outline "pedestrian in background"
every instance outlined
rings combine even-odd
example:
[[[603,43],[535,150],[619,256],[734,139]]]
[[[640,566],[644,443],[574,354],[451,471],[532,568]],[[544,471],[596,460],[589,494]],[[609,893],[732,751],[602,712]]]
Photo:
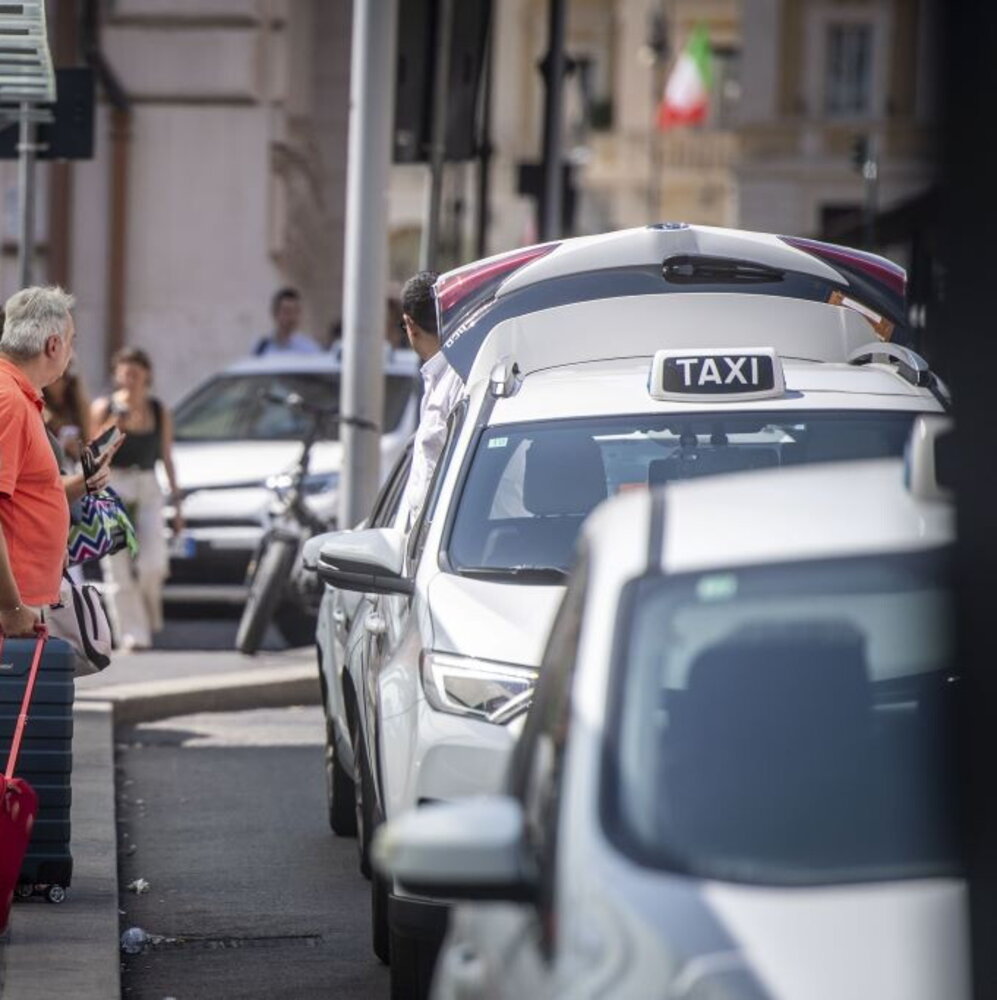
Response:
[[[403,502],[409,511],[409,526],[413,523],[423,503],[446,438],[447,421],[463,390],[463,383],[442,352],[438,333],[435,294],[433,288],[438,275],[431,271],[422,271],[408,280],[402,290],[402,321],[409,344],[423,362],[420,369],[423,386],[419,424],[414,438],[412,462]]]
[[[127,435],[111,462],[111,484],[124,501],[135,527],[140,549],[134,560],[125,549],[105,559],[105,572],[113,586],[113,613],[117,618],[123,649],[150,649],[153,635],[163,627],[162,586],[168,572],[168,551],[163,529],[163,495],[156,473],[157,462],[163,463],[174,509],[173,532],[178,535],[183,529],[180,494],[172,456],[173,426],[170,411],[152,393],[153,367],[147,352],[128,346],[117,352],[111,361],[115,391],[109,396],[95,400],[92,408],[93,424],[99,433],[115,423]]]
[[[45,408],[43,412],[47,426],[58,441],[67,458],[74,463],[79,463],[83,444],[91,439],[90,428],[90,402],[81,379],[71,365],[61,377],[43,389]]]
[[[0,629],[9,636],[30,635],[43,617],[43,608],[58,601],[66,553],[69,524],[69,502],[42,415],[43,403],[42,390],[63,374],[73,355],[75,328],[70,311],[74,303],[73,297],[57,287],[29,287],[14,294],[5,303],[3,335],[0,341]]]
[[[261,338],[255,346],[252,353],[256,356],[282,352],[311,353],[319,353],[320,347],[312,337],[298,330],[301,319],[301,295],[295,288],[285,287],[275,293],[271,302],[271,312],[274,322],[274,327],[271,333]]]

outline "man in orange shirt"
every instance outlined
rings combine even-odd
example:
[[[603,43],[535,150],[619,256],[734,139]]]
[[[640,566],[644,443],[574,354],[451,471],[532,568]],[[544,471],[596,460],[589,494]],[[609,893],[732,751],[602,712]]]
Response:
[[[43,607],[58,601],[68,536],[69,512],[66,491],[42,418],[42,388],[61,377],[73,355],[75,328],[70,312],[75,300],[57,287],[30,287],[16,293],[5,303],[3,333],[0,342],[0,627],[5,635],[29,635],[41,620]]]

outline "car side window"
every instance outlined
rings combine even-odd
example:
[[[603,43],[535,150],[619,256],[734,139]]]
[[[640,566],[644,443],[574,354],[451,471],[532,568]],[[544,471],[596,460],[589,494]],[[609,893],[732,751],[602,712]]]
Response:
[[[555,895],[557,834],[560,805],[562,767],[570,729],[572,681],[578,653],[588,576],[587,556],[581,553],[555,618],[541,664],[536,694],[510,766],[510,789],[522,802],[527,849],[541,874],[538,908],[541,932],[541,951],[548,957],[552,956],[555,943],[554,909]]]
[[[397,509],[398,499],[408,476],[408,472],[411,462],[412,448],[410,443],[396,461],[379,491],[371,508],[371,514],[367,523],[367,527],[385,527],[391,524],[394,514]]]
[[[371,523],[371,527],[386,527],[393,526],[401,501],[408,478],[412,456],[412,449],[409,445],[396,464],[382,491]]]
[[[409,538],[408,559],[409,567],[413,570],[418,565],[438,502],[442,483],[452,458],[468,406],[466,398],[458,403],[448,418],[447,435],[440,458],[436,465],[428,488],[426,500],[412,529]]]

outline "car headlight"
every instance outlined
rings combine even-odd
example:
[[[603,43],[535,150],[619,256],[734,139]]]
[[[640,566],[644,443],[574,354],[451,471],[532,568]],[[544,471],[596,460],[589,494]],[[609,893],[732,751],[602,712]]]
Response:
[[[477,718],[497,724],[504,724],[528,709],[532,700],[537,674],[536,669],[443,653],[429,651],[423,653],[421,659],[422,684],[428,701],[438,711]]]

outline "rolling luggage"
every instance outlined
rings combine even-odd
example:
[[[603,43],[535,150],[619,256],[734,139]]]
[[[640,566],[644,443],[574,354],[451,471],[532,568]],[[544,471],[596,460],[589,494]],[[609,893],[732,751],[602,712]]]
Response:
[[[38,798],[38,810],[31,837],[18,874],[16,894],[23,897],[42,892],[50,902],[61,902],[71,882],[73,865],[70,849],[70,821],[74,685],[74,651],[62,639],[48,638],[44,645],[27,721],[24,727],[17,770],[18,777],[31,785]],[[19,712],[34,657],[39,648],[34,639],[6,639],[0,653],[0,762],[12,744],[18,725]]]
[[[0,934],[7,929],[13,896],[18,883],[20,870],[32,832],[38,809],[38,797],[31,785],[23,779],[14,776],[31,700],[44,651],[46,634],[42,631],[36,640],[4,774],[0,778]],[[4,638],[0,635],[0,670],[7,665],[3,660]]]

